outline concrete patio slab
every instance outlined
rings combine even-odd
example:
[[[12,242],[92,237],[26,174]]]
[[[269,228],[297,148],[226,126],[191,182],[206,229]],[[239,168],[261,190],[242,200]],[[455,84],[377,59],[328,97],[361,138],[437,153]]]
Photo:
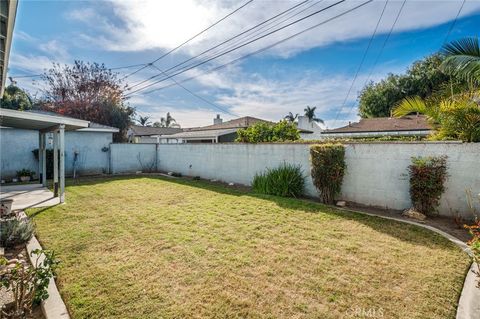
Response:
[[[53,193],[45,187],[40,184],[23,184],[25,185],[0,186],[0,199],[13,199],[12,210],[23,210],[28,208],[37,207],[47,207],[56,205],[60,203],[59,197],[54,197]]]

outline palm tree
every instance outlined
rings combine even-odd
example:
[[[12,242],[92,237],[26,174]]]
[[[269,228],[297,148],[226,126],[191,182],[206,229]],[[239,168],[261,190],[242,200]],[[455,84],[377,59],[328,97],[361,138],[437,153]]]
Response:
[[[315,116],[315,113],[316,107],[312,107],[308,106],[304,109],[305,115],[309,120],[309,121],[313,121],[318,122],[324,124],[324,120]]]
[[[453,41],[445,45],[442,49],[442,54],[446,57],[441,68],[447,71],[452,71],[469,80],[480,82],[480,45],[478,37],[469,37]]]
[[[297,118],[299,115],[297,112],[295,115],[291,112],[290,112],[283,118],[286,119],[288,121],[293,123]]]
[[[167,112],[166,117],[161,117],[160,122],[158,122],[158,121],[153,124],[154,127],[166,127],[179,128],[180,126],[181,125],[177,124],[175,119],[171,116],[169,112]]]
[[[151,122],[149,121],[150,117],[148,116],[144,116],[146,117],[139,116],[138,120],[137,120],[140,125],[143,126],[149,126]]]
[[[474,91],[456,95],[450,98],[446,98],[439,101],[429,100],[424,100],[419,97],[407,98],[393,109],[393,115],[399,117],[414,113],[420,113],[426,115],[428,120],[437,132],[432,136],[436,139],[440,139],[453,138],[468,142],[480,142],[480,104],[476,101],[478,97],[478,93]]]

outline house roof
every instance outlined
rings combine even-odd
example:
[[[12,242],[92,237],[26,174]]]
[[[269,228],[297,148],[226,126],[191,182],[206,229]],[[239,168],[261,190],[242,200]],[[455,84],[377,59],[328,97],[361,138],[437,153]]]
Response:
[[[208,130],[190,131],[186,131],[179,133],[167,136],[168,139],[172,138],[173,139],[177,138],[188,139],[212,139],[216,138],[220,136],[226,135],[231,133],[235,133],[238,129],[239,128],[231,128],[229,129]]]
[[[352,123],[346,126],[322,132],[322,134],[351,133],[376,132],[414,131],[425,131],[432,130],[432,126],[428,122],[426,117],[422,115],[410,115],[397,118],[386,117],[361,119],[359,122]]]
[[[271,122],[253,117],[247,116],[217,124],[207,126],[185,129],[185,131],[197,131],[212,130],[216,130],[237,128],[245,128],[259,122],[265,122],[269,123]]]
[[[163,127],[150,127],[146,126],[132,125],[130,129],[134,136],[140,136],[169,135],[178,133],[183,132],[183,128]]]
[[[117,128],[109,126],[96,123],[92,122],[90,122],[88,128],[79,129],[79,131],[101,132],[105,132],[118,133],[120,130]]]

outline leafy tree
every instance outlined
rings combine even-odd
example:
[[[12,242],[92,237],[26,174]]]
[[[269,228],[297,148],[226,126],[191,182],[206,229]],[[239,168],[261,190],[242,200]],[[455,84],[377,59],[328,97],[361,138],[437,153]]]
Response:
[[[391,110],[405,98],[417,96],[423,99],[440,99],[451,94],[453,90],[456,93],[463,91],[469,86],[466,80],[457,75],[448,73],[440,67],[445,59],[442,55],[435,54],[418,61],[414,62],[404,75],[398,75],[390,74],[384,79],[377,83],[371,82],[366,85],[359,94],[359,115],[364,118],[377,117],[384,117],[391,116]]]
[[[167,112],[166,117],[161,117],[161,119],[159,123],[158,121],[153,124],[154,127],[174,127],[179,128],[180,126],[181,125],[177,124],[175,119],[171,116],[169,112]]]
[[[308,106],[304,109],[305,115],[309,120],[309,121],[313,121],[318,122],[324,124],[324,122],[321,118],[317,118],[315,115],[315,113],[316,107],[312,107]]]
[[[259,122],[247,128],[238,130],[237,133],[238,136],[235,142],[252,143],[271,142],[275,142],[294,141],[299,139],[300,137],[299,131],[294,123],[290,122],[283,120],[277,123]]]
[[[12,84],[5,88],[4,94],[0,102],[0,106],[3,108],[23,111],[32,109],[32,100],[26,92],[20,88]]]
[[[442,54],[446,57],[441,66],[444,71],[450,71],[467,80],[468,81],[474,81],[478,83],[480,82],[480,44],[477,37],[469,37],[450,42],[443,47]]]
[[[139,116],[139,119],[138,117],[137,122],[142,126],[150,126],[150,123],[152,122],[149,121],[150,117],[148,116],[144,116],[146,117]]]
[[[54,112],[73,117],[119,128],[120,132],[114,135],[114,141],[124,141],[126,138],[126,132],[133,119],[135,113],[135,109],[129,106],[126,102],[124,91],[127,85],[123,85],[121,79],[118,79],[117,74],[106,68],[105,65],[96,63],[86,63],[82,61],[75,61],[73,66],[56,64],[41,77],[46,83],[41,102],[41,108],[45,110]]]
[[[290,112],[283,118],[290,122],[295,122],[296,118],[297,119],[299,115],[297,112],[295,115],[291,112]]]

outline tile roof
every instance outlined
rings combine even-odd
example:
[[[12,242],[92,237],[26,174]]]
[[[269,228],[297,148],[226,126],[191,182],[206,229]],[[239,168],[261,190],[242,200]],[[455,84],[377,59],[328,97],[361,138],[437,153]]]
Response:
[[[433,130],[432,126],[427,122],[427,118],[422,115],[409,115],[404,117],[396,118],[385,117],[375,118],[370,118],[362,119],[358,122],[352,123],[346,126],[334,129],[328,130],[321,134],[349,133],[370,132],[382,132],[405,131],[418,131]]]
[[[215,130],[209,129],[211,130],[186,131],[168,136],[167,138],[182,138],[186,139],[191,138],[202,138],[206,139],[215,138],[224,135],[237,132],[237,128],[232,128],[230,129],[221,129]]]
[[[207,126],[191,128],[185,129],[185,131],[194,131],[215,130],[223,129],[240,128],[245,128],[259,122],[264,122],[271,123],[268,121],[248,116],[245,117],[243,117],[218,124],[211,125]]]
[[[178,133],[183,132],[183,128],[163,127],[152,127],[135,125],[131,125],[130,128],[133,133],[134,136],[142,136],[163,135],[170,135]]]

